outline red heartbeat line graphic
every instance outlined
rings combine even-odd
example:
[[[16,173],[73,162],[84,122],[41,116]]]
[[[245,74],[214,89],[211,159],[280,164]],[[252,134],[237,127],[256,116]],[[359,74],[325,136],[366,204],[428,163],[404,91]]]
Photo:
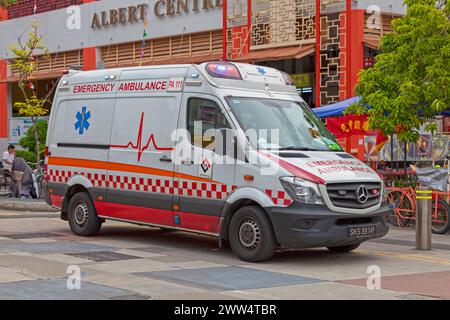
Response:
[[[164,148],[158,147],[156,143],[154,134],[151,134],[146,145],[142,146],[142,136],[144,121],[144,113],[142,113],[141,116],[140,125],[136,144],[133,143],[133,141],[129,141],[127,145],[111,145],[111,148],[123,149],[127,149],[131,147],[133,149],[138,151],[138,161],[140,161],[143,153],[144,151],[149,149],[151,144],[155,150],[158,151],[172,151],[175,149],[171,148]]]

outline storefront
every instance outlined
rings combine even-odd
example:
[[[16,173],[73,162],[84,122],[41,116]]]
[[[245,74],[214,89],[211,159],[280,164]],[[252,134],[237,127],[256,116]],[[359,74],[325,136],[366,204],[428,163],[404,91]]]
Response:
[[[304,77],[307,73],[313,85],[304,87],[297,86],[302,95],[313,107],[323,106],[341,101],[355,96],[354,88],[358,80],[359,70],[372,66],[374,58],[380,49],[380,38],[386,33],[391,31],[391,20],[405,12],[401,1],[361,0],[240,0],[228,2],[224,19],[226,26],[226,52],[229,59],[267,65],[275,66],[296,77]]]
[[[224,59],[258,64],[278,68],[292,75],[299,93],[312,106],[322,106],[344,100],[355,95],[354,89],[359,70],[371,66],[379,50],[381,36],[391,30],[390,21],[404,11],[400,3],[389,6],[382,0],[235,0],[131,0],[97,1],[90,0],[52,1],[37,0],[37,13],[33,15],[35,0],[22,0],[7,10],[0,10],[0,147],[8,144],[11,130],[8,119],[14,115],[12,105],[21,99],[17,91],[17,76],[10,66],[11,55],[9,48],[21,35],[25,34],[34,20],[38,20],[45,45],[49,50],[50,59],[43,59],[37,54],[38,70],[31,79],[39,94],[45,94],[54,86],[64,69],[74,65],[82,65],[84,70],[145,65],[184,63],[198,63],[210,60]]]

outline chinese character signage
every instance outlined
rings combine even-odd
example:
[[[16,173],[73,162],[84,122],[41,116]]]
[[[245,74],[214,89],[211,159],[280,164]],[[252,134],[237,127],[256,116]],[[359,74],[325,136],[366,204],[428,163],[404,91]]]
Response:
[[[377,135],[377,132],[369,129],[369,125],[367,116],[348,115],[336,118],[331,118],[327,119],[327,126],[330,131],[337,137],[346,137],[354,135]]]

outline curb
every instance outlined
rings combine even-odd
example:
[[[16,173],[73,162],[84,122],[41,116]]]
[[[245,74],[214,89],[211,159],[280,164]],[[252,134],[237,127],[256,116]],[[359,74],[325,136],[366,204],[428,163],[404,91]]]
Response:
[[[0,210],[26,211],[31,212],[57,212],[57,210],[47,204],[47,203],[39,201],[35,202],[17,201],[4,200],[0,198]]]

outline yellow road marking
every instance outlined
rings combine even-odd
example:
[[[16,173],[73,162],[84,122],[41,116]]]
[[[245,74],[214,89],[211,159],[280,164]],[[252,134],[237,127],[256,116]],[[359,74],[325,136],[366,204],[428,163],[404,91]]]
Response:
[[[405,254],[394,252],[369,251],[367,250],[358,250],[357,253],[372,254],[378,256],[388,256],[405,259],[410,260],[435,263],[445,265],[450,265],[450,260],[448,259],[438,258],[429,256],[421,255]]]

